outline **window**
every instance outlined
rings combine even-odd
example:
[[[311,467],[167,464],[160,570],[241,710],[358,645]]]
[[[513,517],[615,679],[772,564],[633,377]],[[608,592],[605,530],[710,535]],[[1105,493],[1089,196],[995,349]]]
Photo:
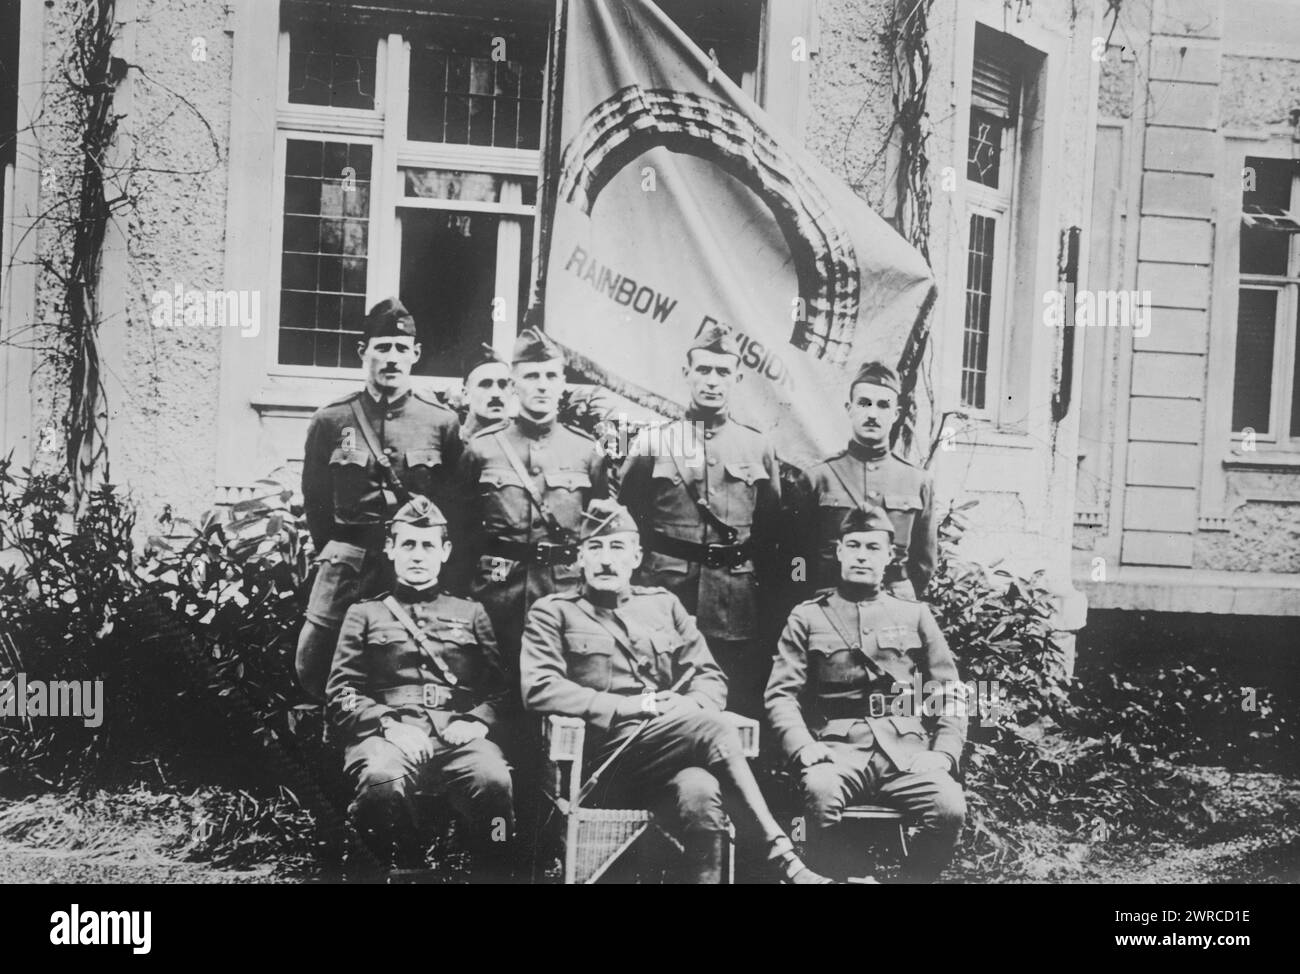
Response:
[[[14,179],[17,147],[17,87],[19,47],[19,19],[20,5],[18,0],[0,0],[0,265],[6,264],[8,259],[6,232],[8,199]],[[0,266],[0,277],[7,276],[9,267]]]
[[[414,371],[421,376],[455,376],[481,342],[508,348],[527,304],[532,285],[534,228],[542,150],[546,60],[554,4],[548,0],[382,0],[358,4],[335,0],[282,0],[278,106],[279,318],[273,368],[281,373],[326,375],[360,366],[354,349],[367,306],[396,293],[414,316],[423,354]],[[664,0],[662,7],[751,94],[756,86],[762,0]]]
[[[1282,446],[1300,444],[1300,354],[1296,354],[1300,333],[1300,224],[1294,204],[1300,197],[1300,161],[1247,156],[1242,174],[1243,182],[1237,324],[1233,390],[1232,429],[1237,437],[1250,429],[1258,440]]]
[[[992,407],[1006,307],[1013,218],[1013,188],[1015,184],[1022,83],[1020,61],[1015,41],[982,25],[976,25],[965,184],[968,226],[967,271],[961,367],[961,404],[969,410],[982,411]]]

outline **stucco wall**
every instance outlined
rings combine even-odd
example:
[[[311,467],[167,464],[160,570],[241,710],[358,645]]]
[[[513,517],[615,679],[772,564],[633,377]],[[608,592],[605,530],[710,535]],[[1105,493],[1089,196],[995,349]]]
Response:
[[[120,1],[117,53],[133,66],[119,89],[114,107],[119,115],[119,159],[130,203],[121,206],[119,220],[127,235],[109,233],[101,285],[105,312],[100,334],[109,419],[110,470],[113,481],[128,488],[138,502],[141,525],[148,525],[168,502],[180,513],[195,514],[211,504],[217,430],[218,332],[207,328],[155,329],[150,325],[151,297],[157,290],[222,288],[226,175],[223,164],[229,127],[232,36],[224,32],[227,5],[219,0],[138,0],[132,17],[130,5]],[[42,164],[57,170],[42,192],[42,207],[63,186],[69,185],[76,156],[56,141],[72,114],[60,81],[50,81]],[[46,7],[45,75],[52,79],[73,35],[72,4]],[[43,367],[52,381],[36,383],[35,425],[57,422],[63,404],[55,390],[66,386],[66,373],[47,358]],[[38,308],[43,321],[53,321],[62,302],[58,281],[48,273],[39,281]],[[42,248],[47,254],[62,245],[60,229],[50,224],[43,235]],[[206,61],[192,60],[194,37],[206,40]],[[53,329],[46,329],[47,344],[54,341]]]

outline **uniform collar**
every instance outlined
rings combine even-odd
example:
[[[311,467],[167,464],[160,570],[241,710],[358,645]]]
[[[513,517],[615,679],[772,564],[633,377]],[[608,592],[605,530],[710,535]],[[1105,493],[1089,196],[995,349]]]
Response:
[[[878,462],[888,456],[890,452],[887,444],[883,444],[877,448],[867,448],[854,439],[849,439],[847,452],[857,460],[869,462]]]
[[[393,594],[401,602],[409,604],[434,601],[441,594],[441,587],[436,583],[423,589],[415,589],[398,581],[395,586]]]
[[[537,438],[549,435],[555,428],[557,421],[556,417],[552,416],[547,420],[539,422],[521,412],[515,416],[515,423],[522,433],[530,438]]]
[[[702,411],[692,407],[686,413],[686,420],[703,424],[706,429],[714,430],[723,426],[728,422],[729,416],[726,410],[717,413]]]
[[[584,582],[582,588],[582,596],[594,606],[613,610],[622,607],[631,599],[631,591],[630,586],[615,593],[595,590]]]
[[[844,601],[854,605],[878,601],[881,597],[883,591],[879,586],[872,592],[868,592],[865,586],[851,585],[841,582],[836,588],[836,594]]]
[[[409,388],[400,395],[390,399],[383,400],[384,404],[389,408],[400,407],[406,404],[413,391]],[[366,396],[372,404],[377,406],[381,403],[381,399],[373,393],[368,385],[365,388]]]

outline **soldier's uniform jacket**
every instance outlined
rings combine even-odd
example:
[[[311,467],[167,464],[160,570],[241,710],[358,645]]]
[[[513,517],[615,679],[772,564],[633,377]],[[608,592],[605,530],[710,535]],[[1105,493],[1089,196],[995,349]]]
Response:
[[[770,558],[780,506],[779,470],[773,449],[762,432],[727,417],[696,435],[697,425],[688,414],[687,419],[641,431],[616,477],[617,498],[631,513],[640,527],[645,555],[638,579],[649,585],[665,587],[679,597],[697,619],[700,630],[709,637],[743,640],[754,637],[757,606],[755,558]],[[683,485],[686,478],[695,484],[697,494],[723,522],[735,530],[735,544],[751,543],[754,555],[734,564],[716,567],[657,550],[656,534],[698,545],[726,543],[718,527],[701,512]]]
[[[466,444],[457,478],[460,492],[467,507],[467,531],[471,538],[463,555],[475,561],[468,569],[473,575],[474,592],[527,576],[529,597],[552,591],[555,582],[578,580],[575,566],[531,564],[518,553],[502,553],[502,548],[551,542],[543,515],[533,500],[502,445],[503,438],[509,442],[550,512],[575,545],[583,509],[589,498],[606,496],[607,484],[603,454],[593,438],[558,423],[540,425],[518,416],[510,422],[490,427],[474,434]]]
[[[308,427],[302,480],[305,516],[317,551],[323,552],[330,540],[369,547],[382,542],[383,524],[407,498],[398,496],[378,459],[372,452],[351,408],[357,402],[375,433],[386,463],[406,491],[428,497],[455,519],[456,510],[445,503],[461,448],[457,414],[412,390],[386,404],[383,409],[365,388],[316,410]]]
[[[834,585],[840,577],[840,567],[834,555],[841,522],[850,509],[866,506],[884,507],[894,527],[894,556],[884,582],[891,592],[906,599],[921,596],[937,565],[937,526],[933,510],[933,479],[926,471],[888,452],[880,459],[870,460],[857,442],[850,442],[847,449],[807,469],[803,494],[810,509],[804,523],[815,537],[817,564],[815,580],[818,585]]]
[[[617,609],[595,605],[580,592],[559,593],[538,599],[529,611],[521,649],[521,688],[526,708],[533,711],[580,717],[605,730],[611,726],[621,697],[669,689],[690,663],[697,669],[682,693],[709,710],[722,710],[726,702],[726,680],[691,617],[676,597],[662,588],[633,586],[620,596]]]
[[[479,603],[445,594],[436,587],[419,593],[398,583],[393,595],[425,637],[425,644],[438,658],[432,659],[379,598],[353,604],[344,619],[326,691],[329,715],[334,724],[353,740],[379,734],[382,716],[424,727],[426,719],[437,733],[458,716],[476,719],[492,727],[510,692],[487,613]]]
[[[812,740],[840,741],[866,748],[876,744],[900,769],[907,767],[916,752],[929,749],[949,756],[955,773],[959,766],[967,725],[956,663],[926,604],[901,600],[884,593],[864,602],[849,602],[837,590],[826,590],[795,607],[780,638],[766,694],[767,715],[786,756],[791,757]],[[924,701],[912,700],[910,710],[896,704],[891,689],[895,681],[911,689],[919,675],[920,682],[935,681],[945,686],[942,702],[951,712],[925,717]],[[874,674],[866,661],[872,660],[885,675]]]

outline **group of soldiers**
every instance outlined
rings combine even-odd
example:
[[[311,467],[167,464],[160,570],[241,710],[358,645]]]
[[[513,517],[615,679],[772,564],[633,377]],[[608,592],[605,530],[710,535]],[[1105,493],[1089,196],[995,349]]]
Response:
[[[936,562],[931,477],[890,452],[901,387],[889,366],[868,362],[853,377],[845,404],[854,432],[845,450],[808,469],[784,500],[780,472],[769,438],[729,414],[731,395],[742,377],[736,339],[719,327],[705,328],[684,352],[683,376],[690,403],[683,420],[643,433],[615,463],[595,439],[557,421],[565,379],[565,355],[543,332],[524,329],[507,364],[486,348],[466,369],[467,420],[411,386],[411,370],[421,354],[413,319],[397,299],[387,299],[368,312],[359,346],[366,387],[316,411],[307,434],[303,481],[306,519],[320,557],[295,661],[304,690],[325,701],[355,791],[349,814],[372,851],[399,866],[415,866],[422,855],[414,794],[432,786],[444,794],[466,829],[478,879],[501,881],[511,875],[516,809],[527,806],[539,715],[557,714],[586,720],[587,766],[607,768],[598,804],[653,809],[682,847],[681,881],[720,883],[729,820],[763,854],[762,867],[782,883],[825,884],[840,871],[834,834],[844,808],[867,800],[896,806],[919,828],[902,868],[905,880],[933,881],[952,855],[965,815],[959,772],[967,722],[958,708],[930,718],[896,706],[900,690],[922,680],[957,685],[957,667],[922,595]],[[760,719],[802,791],[809,836],[804,860],[769,808],[726,710]]]

